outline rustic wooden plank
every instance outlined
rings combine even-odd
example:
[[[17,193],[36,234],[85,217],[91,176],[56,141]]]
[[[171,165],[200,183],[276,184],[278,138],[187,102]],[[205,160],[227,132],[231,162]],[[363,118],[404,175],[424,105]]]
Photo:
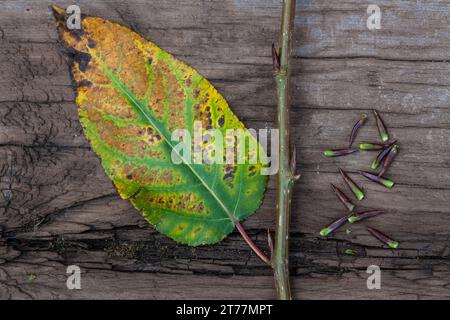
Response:
[[[295,297],[306,299],[372,298],[413,299],[449,298],[449,231],[450,180],[447,141],[450,120],[449,93],[450,69],[448,65],[450,40],[447,30],[450,9],[445,2],[434,0],[426,2],[376,1],[383,13],[382,30],[370,31],[366,28],[367,4],[354,0],[341,1],[299,1],[295,52],[292,124],[302,178],[295,190],[291,256]],[[193,248],[181,246],[154,231],[131,205],[119,198],[81,132],[67,66],[58,48],[53,19],[45,2],[5,0],[0,15],[0,264],[0,298],[273,298],[271,271],[263,266],[235,233],[216,246]],[[280,1],[207,1],[178,0],[168,2],[136,0],[128,2],[108,1],[80,1],[82,11],[126,24],[186,61],[210,79],[226,97],[235,112],[248,126],[256,128],[273,127],[275,116],[275,100],[269,47],[277,36]],[[351,236],[341,232],[326,240],[319,238],[317,232],[325,224],[338,216],[342,209],[329,190],[329,182],[340,183],[337,168],[366,168],[375,154],[362,153],[341,159],[325,159],[320,153],[325,148],[346,144],[350,127],[358,116],[374,107],[381,111],[393,135],[400,140],[401,151],[389,174],[398,184],[391,192],[355,177],[367,191],[367,198],[359,208],[379,208],[390,212],[385,218],[371,221],[370,225],[384,230],[402,243],[397,251],[384,249],[364,231],[365,224],[353,226]],[[266,242],[265,228],[273,226],[275,186],[272,178],[262,207],[244,225],[263,248]],[[83,291],[70,291],[65,288],[65,266],[78,263],[83,269]],[[381,265],[383,272],[383,290],[366,290],[366,269],[369,264]],[[373,140],[377,133],[372,118],[358,137],[358,141]],[[348,248],[355,250],[357,256],[349,257],[343,253]]]
[[[366,11],[369,4],[355,0],[346,0],[337,2],[324,0],[314,1],[299,1],[297,6],[296,33],[297,44],[295,52],[298,56],[313,57],[371,57],[390,60],[449,60],[448,45],[450,38],[446,27],[449,23],[448,5],[445,1],[433,0],[425,2],[378,0],[372,3],[380,6],[382,13],[381,29],[376,32],[367,29],[366,22],[368,15]],[[132,5],[115,0],[109,1],[78,1],[82,9],[89,13],[125,23],[142,33],[149,33],[151,39],[177,54],[195,55],[202,53],[203,57],[255,62],[261,56],[268,56],[264,45],[269,46],[275,37],[278,27],[280,4],[277,0],[251,1],[232,0],[226,1],[214,0],[207,3],[187,0],[178,0],[164,3],[151,1],[138,0],[132,1]],[[49,35],[53,42],[56,37],[51,25],[47,2],[38,2],[5,0],[2,7],[2,38],[18,42],[31,42],[44,43],[49,42]],[[58,1],[62,5],[70,5],[71,1]],[[27,27],[31,19],[34,28]]]
[[[78,257],[76,261],[82,261],[82,290],[67,290],[65,282],[66,276],[66,267],[54,253],[42,251],[25,254],[4,266],[0,266],[1,284],[0,293],[3,298],[77,298],[88,299],[92,298],[151,299],[240,299],[244,298],[251,299],[256,297],[268,299],[273,297],[271,276],[239,275],[228,273],[211,275],[211,267],[205,263],[206,274],[189,272],[168,273],[151,272],[152,268],[161,269],[158,262],[147,263],[147,272],[131,272],[127,270],[113,270],[103,260],[104,253],[90,254],[85,259]],[[311,299],[347,299],[351,297],[357,299],[440,299],[449,297],[448,284],[449,268],[434,268],[426,270],[401,270],[397,267],[393,270],[386,269],[382,273],[382,290],[370,290],[364,289],[367,275],[364,270],[353,270],[347,267],[345,272],[338,271],[338,267],[327,267],[327,274],[304,269],[305,274],[295,277],[293,284],[296,293],[294,298]],[[177,265],[191,264],[196,268],[196,263],[189,260],[177,260]],[[362,288],[357,296],[350,293],[356,288]],[[366,262],[379,264],[383,257]],[[344,269],[347,264],[344,260],[340,269]],[[165,270],[170,270],[172,266],[168,265]],[[91,261],[96,259],[102,262]]]

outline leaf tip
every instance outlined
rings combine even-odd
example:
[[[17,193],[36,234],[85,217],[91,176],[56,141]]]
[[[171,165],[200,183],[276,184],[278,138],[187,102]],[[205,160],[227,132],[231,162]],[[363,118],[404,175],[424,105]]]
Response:
[[[51,9],[55,17],[58,17],[56,18],[63,16],[65,14],[65,10],[62,8],[52,4],[51,6],[50,4],[50,9]]]

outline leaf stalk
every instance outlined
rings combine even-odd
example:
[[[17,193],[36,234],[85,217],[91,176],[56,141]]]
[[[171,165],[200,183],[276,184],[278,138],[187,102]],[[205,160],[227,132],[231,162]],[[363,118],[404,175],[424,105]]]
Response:
[[[239,221],[235,221],[235,225],[237,229],[243,238],[255,254],[264,262],[270,266],[272,265],[270,260],[264,253],[251,239],[246,232],[242,225]]]

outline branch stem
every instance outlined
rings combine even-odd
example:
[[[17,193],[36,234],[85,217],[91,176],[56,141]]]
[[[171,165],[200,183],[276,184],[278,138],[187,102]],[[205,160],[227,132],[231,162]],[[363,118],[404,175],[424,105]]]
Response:
[[[275,66],[275,80],[277,89],[279,138],[279,154],[278,152],[279,161],[277,206],[275,239],[274,254],[272,258],[277,298],[281,300],[288,300],[292,299],[291,294],[289,276],[289,244],[288,246],[291,203],[291,195],[294,182],[298,177],[295,173],[295,148],[291,148],[290,141],[289,113],[290,99],[289,93],[290,71],[290,60],[292,48],[292,37],[295,14],[296,0],[284,0],[282,10],[279,61],[279,66]]]

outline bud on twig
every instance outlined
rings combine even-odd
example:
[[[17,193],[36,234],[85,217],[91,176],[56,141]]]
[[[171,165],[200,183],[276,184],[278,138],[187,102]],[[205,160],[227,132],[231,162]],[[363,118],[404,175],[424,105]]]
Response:
[[[280,68],[280,58],[276,48],[274,44],[272,44],[272,53],[273,67],[275,70],[279,70]]]

